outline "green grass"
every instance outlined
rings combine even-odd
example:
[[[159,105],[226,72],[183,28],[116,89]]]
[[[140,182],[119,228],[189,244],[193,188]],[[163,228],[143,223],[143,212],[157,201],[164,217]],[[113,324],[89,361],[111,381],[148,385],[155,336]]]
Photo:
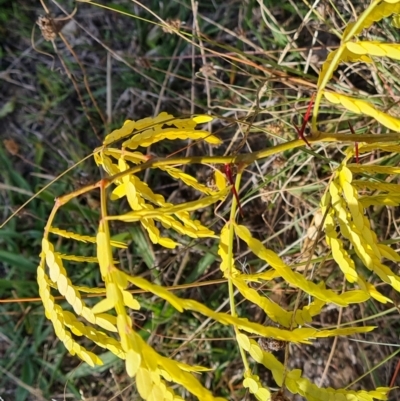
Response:
[[[317,77],[312,67],[305,69],[311,38],[303,32],[279,65],[278,59],[309,11],[303,3],[286,1],[280,8],[273,0],[261,2],[201,2],[196,14],[201,38],[193,31],[193,11],[190,1],[151,1],[142,3],[163,19],[180,20],[183,37],[163,32],[154,16],[133,2],[113,1],[114,12],[79,2],[74,24],[64,34],[85,68],[89,86],[104,116],[107,109],[107,93],[111,96],[112,113],[107,129],[102,122],[85,88],[79,65],[59,38],[55,41],[58,51],[73,75],[94,125],[100,136],[121,125],[125,119],[141,119],[164,110],[177,115],[210,111],[221,118],[213,127],[225,142],[215,153],[233,152],[251,122],[248,143],[242,151],[257,150],[295,137],[294,124],[300,124]],[[6,400],[65,399],[81,399],[80,391],[87,399],[138,399],[135,387],[125,373],[123,363],[108,353],[101,354],[106,365],[92,369],[67,353],[56,337],[39,301],[36,274],[44,226],[57,197],[101,178],[102,174],[91,159],[79,165],[42,192],[0,230],[0,299],[19,300],[0,304],[0,396]],[[101,144],[89,123],[71,80],[65,72],[51,43],[41,40],[39,29],[35,28],[35,47],[31,47],[31,33],[39,8],[0,1],[0,71],[2,82],[0,97],[1,140],[13,140],[18,146],[18,153],[13,155],[4,146],[0,146],[0,204],[1,222],[5,220],[34,194]],[[241,199],[245,204],[246,225],[273,249],[296,263],[302,263],[302,243],[331,172],[327,165],[334,166],[342,159],[341,149],[325,146],[286,152],[281,166],[274,157],[246,171]],[[190,313],[176,314],[170,306],[148,294],[141,296],[142,310],[133,316],[139,333],[164,355],[174,355],[184,362],[216,367],[212,375],[206,376],[210,387],[219,395],[229,397],[230,385],[237,389],[242,378],[236,374],[243,367],[230,330],[217,324],[201,326],[202,321]],[[120,229],[120,236],[130,240],[129,252],[117,254],[122,267],[132,274],[142,275],[166,286],[221,279],[216,244],[185,239],[185,247],[169,254],[152,245],[140,226],[132,226],[127,230]],[[98,194],[94,193],[67,204],[56,221],[60,228],[94,234],[98,223]],[[378,343],[395,343],[399,327],[394,312],[387,317],[391,330],[387,329],[385,317],[373,322],[382,327],[372,345],[357,344],[355,371],[378,363],[374,355],[387,356],[391,351]],[[357,78],[354,88],[343,78],[334,83],[335,87],[377,93],[371,82],[387,83],[398,97],[398,78],[391,65],[378,64],[380,78],[374,82],[369,73],[360,69],[352,72]],[[228,310],[227,291],[224,285],[195,286],[177,291],[179,295],[199,300],[216,309]],[[336,29],[352,17],[346,1],[336,1],[335,5],[340,15],[330,5],[324,5],[328,16],[325,20],[311,13],[313,24],[304,29],[327,31]],[[173,202],[192,200],[195,194],[154,173],[148,173],[148,184]],[[97,286],[100,272],[90,263],[79,271],[72,262],[69,267],[70,278],[81,285]],[[333,132],[348,129],[341,115],[325,105],[321,117],[322,125]],[[382,367],[362,381],[361,386],[387,385],[390,374]],[[345,319],[350,321],[384,311],[384,306],[370,302],[364,312],[354,308]],[[263,265],[238,244],[237,255],[247,268],[258,271]],[[293,364],[303,369],[307,362],[313,366],[312,356],[301,347],[293,347]],[[341,283],[341,278],[329,259],[319,275],[331,283]],[[59,245],[63,252],[93,256],[93,249],[84,244],[72,248],[61,240]],[[221,222],[209,210],[195,215],[210,227],[221,228]],[[295,297],[289,290],[286,295],[264,288],[272,298],[284,304],[293,304]],[[378,38],[398,37],[398,32],[385,23],[373,32]],[[179,149],[174,144],[157,144],[151,150],[162,157]],[[242,315],[263,323],[264,317],[257,308],[244,307],[240,311]],[[193,42],[206,48],[203,60],[213,65],[213,74],[206,76],[199,72],[203,65],[202,54]],[[209,153],[209,147],[200,142],[189,149],[193,155]],[[345,378],[333,374],[325,385],[346,386]],[[187,170],[206,180],[210,171],[196,166]],[[111,50],[111,81],[107,81],[107,48]],[[267,205],[260,200],[259,188],[264,188],[270,193]],[[55,3],[50,3],[51,11],[58,17],[64,16]],[[328,311],[317,323],[322,325],[332,317]],[[218,212],[226,217],[230,206],[226,204]],[[369,129],[364,120],[358,118],[359,129]],[[71,12],[75,3],[65,2],[61,5]],[[378,211],[376,221],[384,218],[384,211]],[[317,70],[321,59],[311,62]],[[321,43],[312,44],[318,53]],[[387,163],[397,165],[397,157]]]

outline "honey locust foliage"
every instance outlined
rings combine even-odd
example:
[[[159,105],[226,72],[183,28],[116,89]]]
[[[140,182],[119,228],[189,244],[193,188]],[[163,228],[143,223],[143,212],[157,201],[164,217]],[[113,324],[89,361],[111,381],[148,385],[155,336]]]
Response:
[[[135,330],[129,312],[141,309],[140,301],[129,292],[130,285],[151,293],[172,305],[179,313],[190,311],[232,328],[243,359],[244,369],[243,385],[259,400],[266,401],[275,398],[252,371],[251,364],[261,364],[271,371],[277,385],[309,400],[354,401],[387,400],[389,388],[378,388],[372,391],[356,391],[318,387],[303,376],[300,370],[286,370],[273,354],[263,349],[249,335],[255,335],[292,343],[310,343],[317,338],[368,332],[374,327],[353,327],[324,330],[312,328],[313,317],[319,315],[327,303],[343,307],[373,298],[382,303],[392,302],[370,283],[354,263],[354,252],[364,266],[396,290],[400,292],[400,279],[382,260],[400,262],[400,257],[392,248],[379,242],[364,211],[371,205],[399,206],[400,202],[400,186],[374,179],[376,175],[396,175],[400,170],[396,167],[352,164],[353,146],[349,147],[343,161],[335,171],[321,202],[321,211],[325,217],[323,227],[332,256],[348,282],[350,290],[339,294],[335,288],[328,288],[324,282],[317,283],[308,279],[288,265],[275,253],[254,237],[246,227],[235,222],[236,203],[234,199],[230,219],[219,232],[214,232],[193,218],[192,211],[222,202],[231,192],[222,174],[217,173],[216,188],[212,190],[176,166],[191,163],[240,163],[244,166],[272,154],[303,145],[301,141],[294,141],[252,154],[229,157],[212,157],[151,159],[139,150],[162,140],[190,139],[207,141],[211,145],[219,145],[219,138],[204,130],[197,129],[197,125],[212,120],[209,116],[200,115],[187,118],[177,118],[162,112],[157,117],[127,122],[106,137],[102,146],[95,151],[95,161],[109,175],[99,182],[58,198],[46,226],[42,244],[41,260],[37,272],[40,294],[47,318],[52,322],[56,334],[71,354],[77,356],[92,366],[103,363],[98,356],[80,344],[79,337],[84,337],[100,347],[108,350],[125,361],[127,374],[135,379],[139,395],[146,400],[183,400],[172,388],[173,383],[180,385],[202,401],[225,400],[213,395],[198,379],[200,373],[211,369],[200,366],[192,366],[158,354]],[[229,282],[230,313],[217,312],[196,301],[178,297],[164,287],[143,278],[129,275],[119,267],[114,255],[115,250],[129,245],[114,239],[109,223],[116,220],[128,224],[140,224],[152,243],[170,249],[179,246],[179,238],[210,238],[218,241],[221,274]],[[400,150],[398,134],[344,136],[317,132],[317,117],[322,97],[355,113],[372,117],[390,130],[400,132],[400,120],[380,110],[369,102],[326,90],[326,86],[340,62],[362,61],[372,64],[374,55],[400,58],[400,47],[395,44],[358,41],[357,35],[382,18],[400,13],[400,0],[372,1],[357,22],[349,23],[344,33],[340,47],[329,55],[321,70],[313,117],[313,132],[310,142],[341,140],[360,143],[360,154],[376,150],[397,154]],[[75,198],[92,190],[100,191],[100,219],[96,235],[84,235],[54,227],[53,222],[59,208]],[[173,205],[156,193],[137,175],[146,169],[160,170],[200,193],[199,200]],[[288,311],[251,287],[252,282],[265,283],[280,277],[288,285],[308,294],[311,300],[307,306]],[[240,238],[257,257],[269,266],[269,271],[246,275],[235,267],[233,248],[234,238]],[[91,288],[79,286],[70,280],[66,266],[70,263],[97,263],[104,287]],[[244,299],[259,306],[280,328],[261,325],[239,316],[235,307],[234,290],[238,291]],[[59,252],[54,244],[67,241],[89,243],[96,247],[95,256],[66,255]],[[108,215],[109,203],[125,199],[130,211],[117,215]],[[58,291],[71,307],[67,310],[55,302],[54,296]],[[93,305],[86,302],[84,294],[98,294],[100,300]],[[235,185],[240,185],[240,173]]]

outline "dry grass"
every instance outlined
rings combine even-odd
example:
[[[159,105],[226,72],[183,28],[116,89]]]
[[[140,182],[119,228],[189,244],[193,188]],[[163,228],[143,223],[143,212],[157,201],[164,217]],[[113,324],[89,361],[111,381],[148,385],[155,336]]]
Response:
[[[45,13],[40,5],[6,4],[0,13],[1,52],[0,134],[4,147],[0,149],[1,178],[0,187],[2,222],[32,195],[92,151],[104,135],[128,118],[137,119],[167,111],[177,116],[209,111],[220,119],[210,128],[225,140],[220,149],[213,149],[198,142],[182,151],[189,155],[254,151],[295,137],[294,123],[299,125],[316,82],[318,71],[328,52],[338,44],[335,32],[342,32],[346,22],[361,11],[362,5],[355,1],[318,2],[315,10],[307,9],[303,3],[290,0],[277,6],[273,0],[261,2],[199,2],[139,2],[113,1],[114,11],[78,2],[76,13],[71,17],[73,2],[46,4],[54,20],[42,21],[45,37],[35,28],[32,42],[29,36],[38,16]],[[137,398],[136,390],[123,371],[123,366],[110,355],[104,354],[105,366],[93,370],[66,355],[62,346],[57,342],[37,300],[27,303],[25,298],[37,297],[35,274],[42,230],[54,197],[100,178],[92,161],[87,161],[60,178],[30,203],[0,231],[0,291],[2,299],[19,299],[19,303],[0,303],[0,369],[5,373],[0,380],[0,396],[18,401],[42,399],[128,400]],[[320,241],[315,245],[309,230],[313,223],[321,197],[334,165],[342,158],[342,148],[321,145],[310,150],[289,152],[254,165],[245,174],[240,196],[245,214],[244,222],[266,244],[302,269],[312,250],[318,268],[311,274],[340,288],[345,286],[332,261],[322,259],[326,244]],[[302,369],[315,383],[336,387],[346,386],[383,361],[396,350],[398,312],[371,301],[365,308],[327,309],[314,324],[323,328],[364,319],[380,328],[373,335],[322,341],[310,346],[291,345],[289,366]],[[213,374],[205,375],[205,382],[217,394],[226,395],[234,391],[233,400],[251,399],[241,391],[242,369],[230,331],[187,314],[176,316],[171,307],[155,301],[151,296],[143,296],[144,312],[134,317],[138,330],[160,352],[188,363],[215,366]],[[166,286],[196,283],[179,292],[221,311],[228,308],[226,293],[213,280],[220,279],[216,246],[206,242],[187,242],[179,251],[167,253],[159,248],[151,248],[141,229],[133,228],[128,232],[135,244],[130,253],[120,255],[122,266],[131,272],[150,277]],[[339,71],[333,85],[366,96],[384,97],[395,109],[399,96],[397,64],[382,63],[367,71],[362,64]],[[98,218],[96,197],[88,197],[69,207],[62,217],[62,228],[96,226]],[[149,173],[146,182],[172,202],[189,201],[195,195],[172,181]],[[392,358],[358,382],[354,389],[389,385],[396,359]],[[382,240],[389,238],[398,220],[396,213],[388,209],[372,211]],[[282,290],[282,283],[276,282],[274,288],[259,288],[285,307],[293,304],[297,294]],[[321,118],[327,130],[347,130],[347,119],[326,108]],[[244,268],[257,271],[263,266],[239,243],[235,255]],[[73,272],[74,280],[90,285],[98,279],[96,270],[89,266],[85,271]],[[397,32],[383,24],[369,35],[398,41]],[[262,323],[265,317],[257,307],[243,307],[242,314]],[[154,154],[165,156],[186,145],[181,143],[178,148],[161,144],[150,149]],[[221,224],[209,210],[198,217],[212,228]],[[197,176],[206,181],[213,169],[196,170]],[[354,128],[368,130],[367,121],[353,121]],[[273,387],[269,372],[259,371],[260,377]],[[223,217],[230,210],[227,203],[218,211]],[[390,399],[398,399],[394,390]]]

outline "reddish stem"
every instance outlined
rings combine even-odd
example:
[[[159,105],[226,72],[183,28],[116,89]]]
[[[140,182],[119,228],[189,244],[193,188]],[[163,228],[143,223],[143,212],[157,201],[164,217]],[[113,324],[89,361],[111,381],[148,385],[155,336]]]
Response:
[[[295,125],[295,128],[298,134],[299,138],[301,138],[311,149],[311,146],[304,134],[306,126],[310,118],[313,104],[314,103],[315,93],[313,93],[313,94],[308,105],[308,107],[305,116],[304,116],[302,125],[300,129]]]
[[[229,183],[232,187],[232,192],[236,199],[241,216],[244,217],[243,211],[241,205],[238,194],[236,190],[235,183],[234,183],[232,171],[231,166],[230,164],[226,164],[224,165],[225,169],[225,173],[229,182]]]

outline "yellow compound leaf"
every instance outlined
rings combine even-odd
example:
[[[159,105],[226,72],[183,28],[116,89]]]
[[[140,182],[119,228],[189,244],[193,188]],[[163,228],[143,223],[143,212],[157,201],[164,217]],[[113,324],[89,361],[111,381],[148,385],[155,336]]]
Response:
[[[250,249],[260,258],[270,264],[270,266],[277,270],[280,276],[284,278],[286,282],[299,288],[311,295],[325,302],[331,302],[341,306],[347,306],[348,302],[342,294],[339,295],[332,291],[305,279],[302,275],[290,269],[290,267],[285,264],[279,256],[272,251],[265,248],[261,242],[252,237],[248,229],[243,226],[235,225],[235,232],[242,240],[246,242]],[[354,300],[354,302],[363,302],[370,297],[363,291],[356,291],[349,291],[353,295],[349,298]]]
[[[378,247],[380,251],[382,256],[389,260],[393,261],[394,262],[400,262],[400,255],[386,244],[378,244]]]
[[[136,374],[140,366],[141,360],[141,355],[136,352],[132,349],[129,349],[126,353],[126,360],[125,365],[126,363],[126,369],[127,373],[130,377],[134,377]]]
[[[372,24],[379,21],[384,18],[386,18],[393,14],[400,14],[400,3],[396,0],[384,0],[379,5],[376,1],[375,6],[372,10],[368,7],[365,12],[367,14],[365,18],[362,15],[356,23],[348,24],[346,28],[343,33],[343,38],[350,39],[348,36],[351,30],[353,32],[353,36],[359,35],[363,29],[369,28]],[[355,27],[354,32],[353,29],[354,25]]]
[[[341,94],[331,92],[323,91],[325,98],[332,103],[336,104],[340,104],[348,110],[353,112],[357,114],[364,114],[369,116],[375,119],[383,125],[392,130],[400,133],[400,120],[392,116],[377,109],[371,104],[363,100],[359,99],[352,98]]]
[[[170,176],[183,182],[187,185],[205,194],[212,194],[213,192],[211,189],[204,185],[199,183],[196,178],[190,175],[185,173],[181,170],[176,168],[170,167],[160,167],[158,168],[168,173]]]
[[[153,284],[146,280],[140,277],[133,277],[127,275],[127,280],[136,286],[146,291],[149,291],[170,303],[173,306],[180,312],[183,312],[184,308],[181,299],[177,297],[173,294],[165,289],[164,287],[154,284]]]
[[[177,140],[175,139],[183,140],[188,139],[197,140],[202,139],[210,144],[217,145],[222,143],[220,139],[207,131],[191,129],[163,128],[153,127],[155,128],[148,129],[141,133],[135,135],[130,139],[122,143],[122,147],[126,147],[132,149],[138,148],[139,146],[146,147],[163,140]]]
[[[344,248],[343,241],[340,240],[336,232],[336,226],[334,218],[334,210],[331,210],[325,219],[324,226],[326,234],[326,238],[327,242],[331,249],[333,258],[338,264],[343,273],[345,274],[346,280],[352,283],[358,280],[358,276],[355,267],[354,261],[350,257],[348,253]]]
[[[353,180],[352,183],[353,187],[359,190],[362,189],[375,190],[388,192],[391,194],[400,195],[400,185],[398,184],[382,182],[374,182],[363,180]],[[399,154],[400,152],[400,146],[399,148]]]
[[[373,175],[383,174],[392,175],[396,175],[400,173],[400,167],[386,166],[372,165],[352,164],[348,164],[347,167],[354,173],[363,173]]]
[[[86,236],[88,235],[82,235],[72,232],[60,229],[55,227],[51,227],[49,231],[52,233],[65,238],[70,238],[79,241],[87,243],[87,242],[91,243],[95,243],[96,241],[96,237]],[[127,248],[127,244],[120,241],[115,241],[111,240],[110,242],[111,246],[121,248]]]
[[[388,194],[366,196],[359,199],[360,202],[364,208],[366,208],[370,206],[380,206],[384,205],[389,206],[399,206],[400,204],[400,194],[394,193],[396,194],[390,193]]]
[[[385,400],[389,399],[387,395],[389,388],[380,387],[372,391],[356,391],[340,389],[336,390],[331,388],[320,388],[313,384],[308,379],[301,376],[301,370],[295,369],[294,371],[286,370],[286,376],[285,385],[291,393],[300,395],[311,401],[320,401],[324,400],[341,401],[354,401],[358,400],[367,401],[373,401],[373,399]],[[259,354],[263,355],[260,363],[270,370],[277,384],[281,387],[283,384],[284,366],[275,356],[268,352],[262,350],[259,346],[253,339],[249,339],[250,345],[250,350],[254,350],[258,349],[255,356],[259,359]],[[248,342],[241,340],[242,345]]]
[[[82,263],[98,263],[98,261],[97,257],[93,257],[74,255],[69,255],[58,253],[57,253],[62,260],[72,261]],[[118,263],[118,261],[114,261],[114,263]]]

